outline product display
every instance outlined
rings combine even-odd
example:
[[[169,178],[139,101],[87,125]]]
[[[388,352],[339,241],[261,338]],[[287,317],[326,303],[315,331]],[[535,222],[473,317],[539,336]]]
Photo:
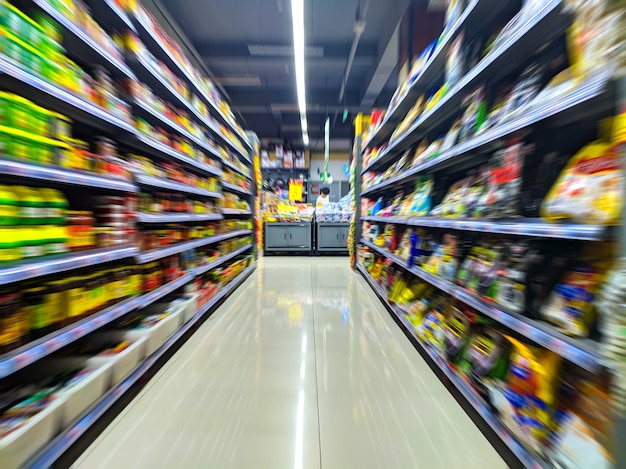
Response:
[[[611,467],[616,453],[613,423],[622,416],[624,397],[624,356],[619,332],[624,295],[620,294],[623,270],[617,238],[607,226],[623,224],[623,173],[624,113],[618,104],[623,96],[612,87],[613,71],[624,64],[623,35],[616,28],[624,25],[623,2],[565,2],[573,23],[564,26],[553,23],[545,12],[561,10],[560,2],[523,1],[517,14],[477,26],[467,19],[481,7],[471,2],[448,2],[444,33],[419,56],[405,82],[399,86],[385,114],[375,111],[369,129],[356,130],[362,144],[361,176],[360,227],[356,265],[383,300],[452,383],[526,467]],[[594,38],[606,36],[602,46]]]
[[[115,6],[141,20],[163,47],[174,51],[177,62],[161,63],[163,48],[128,29],[111,31],[108,20],[100,24],[83,1],[41,1],[22,11],[6,1],[0,1],[0,60],[19,66],[27,85],[0,90],[0,152],[4,178],[0,186],[0,390],[0,467],[19,468],[99,401],[119,399],[119,392],[106,393],[127,379],[138,379],[146,373],[144,361],[166,344],[168,348],[180,341],[182,330],[191,328],[254,269],[253,237],[251,145],[213,84],[196,72],[175,45],[138,3],[122,2]],[[244,195],[222,191],[228,184],[248,191]],[[227,220],[227,209],[240,211]],[[167,296],[165,311],[158,310]]]

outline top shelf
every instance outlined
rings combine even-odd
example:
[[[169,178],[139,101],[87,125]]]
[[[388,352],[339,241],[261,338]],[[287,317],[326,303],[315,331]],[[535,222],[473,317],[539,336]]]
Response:
[[[463,13],[449,29],[443,32],[434,52],[403,96],[399,99],[396,105],[387,111],[383,121],[368,141],[364,143],[363,148],[367,148],[371,146],[377,146],[387,140],[394,130],[396,126],[404,117],[415,103],[417,98],[422,91],[432,85],[435,80],[443,74],[447,52],[456,35],[464,28],[471,24],[483,21],[493,2],[486,0],[475,0],[465,8]]]
[[[63,27],[63,45],[69,53],[71,55],[89,64],[97,64],[101,65],[109,71],[113,77],[118,78],[136,80],[135,76],[129,67],[124,62],[121,52],[119,58],[113,56],[106,50],[97,43],[94,39],[69,18],[56,8],[47,0],[33,0],[33,3]]]
[[[480,82],[492,82],[512,71],[519,62],[519,57],[525,57],[543,45],[565,28],[568,23],[568,17],[562,14],[562,0],[551,0],[531,15],[522,10],[518,15],[523,15],[524,21],[516,26],[502,43],[488,54],[472,69],[451,88],[438,103],[418,117],[410,128],[387,147],[382,155],[364,169],[364,173],[391,160],[391,156],[407,150],[436,125],[452,115],[459,109],[466,91]],[[402,100],[404,108],[412,106],[414,102],[408,94],[406,98]],[[375,135],[383,135],[379,130]],[[404,118],[404,114],[397,119]],[[367,143],[371,145],[372,140]]]
[[[196,78],[180,63],[171,55],[167,47],[152,29],[149,23],[150,20],[141,11],[137,10],[131,16],[139,36],[148,49],[160,60],[161,60],[171,69],[178,72],[179,75],[186,80],[193,90],[205,103],[224,125],[229,126],[232,131],[247,148],[252,149],[252,145],[243,133],[235,127],[219,107],[207,94]]]
[[[136,29],[135,27],[126,13],[121,7],[116,4],[116,0],[87,0],[86,2],[89,6],[93,15],[103,27],[109,31],[123,31],[128,29],[136,33]]]

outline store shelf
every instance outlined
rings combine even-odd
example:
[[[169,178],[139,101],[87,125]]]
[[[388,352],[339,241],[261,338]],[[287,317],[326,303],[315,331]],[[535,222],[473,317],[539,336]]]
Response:
[[[137,184],[142,187],[150,187],[158,189],[162,189],[176,192],[211,198],[220,197],[219,193],[177,182],[142,174],[135,174],[134,178]],[[213,175],[219,177],[222,175],[213,173]],[[218,173],[217,168],[214,172]]]
[[[162,113],[153,108],[150,104],[144,102],[138,99],[133,99],[131,103],[136,114],[144,118],[150,123],[156,127],[163,127],[169,132],[175,133],[187,139],[202,149],[210,153],[219,159],[222,159],[218,149],[207,142],[203,136],[194,134],[172,120]]]
[[[252,215],[252,213],[250,210],[234,209],[225,208],[221,210],[224,215],[234,215],[232,216],[241,215]]]
[[[41,166],[34,164],[24,163],[7,159],[0,159],[0,175],[16,177],[32,180],[45,181],[59,184],[80,186],[124,192],[133,193],[138,192],[138,188],[132,182],[119,178],[110,178],[84,172],[72,171],[63,168],[51,166]]]
[[[571,338],[560,333],[548,324],[528,318],[520,314],[507,311],[500,306],[477,297],[465,289],[414,266],[408,267],[406,261],[384,249],[380,248],[365,240],[361,240],[361,243],[418,277],[491,318],[538,344],[558,354],[575,364],[591,372],[597,372],[603,368],[602,360],[598,350],[598,345],[595,341]]]
[[[247,156],[244,152],[221,133],[221,131],[214,122],[204,116],[183,96],[175,89],[170,84],[150,62],[149,60],[141,55],[131,54],[127,54],[127,60],[135,70],[138,75],[140,80],[150,87],[156,94],[189,113],[196,122],[211,132],[215,138],[227,145],[234,151],[239,154],[245,159],[249,161]],[[216,147],[210,146],[210,151],[220,158],[221,156],[219,151]]]
[[[112,56],[105,50],[80,27],[62,13],[55,7],[46,0],[33,0],[33,2],[60,25],[63,27],[63,45],[71,57],[77,58],[80,62],[92,65],[99,64],[109,71],[114,78],[135,80],[136,78],[131,70],[124,61]]]
[[[463,13],[449,29],[443,32],[436,49],[412,84],[393,108],[387,111],[383,120],[377,129],[363,145],[363,149],[384,143],[389,137],[408,112],[415,104],[417,98],[422,91],[432,85],[433,81],[444,73],[447,53],[452,42],[459,32],[467,27],[470,22],[483,21],[490,8],[494,7],[495,2],[487,0],[475,0],[467,5]]]
[[[89,0],[86,2],[89,6],[93,16],[108,32],[115,31],[123,32],[126,30],[130,30],[136,33],[135,27],[126,13],[116,4],[116,0]]]
[[[172,159],[178,162],[185,164],[190,167],[202,171],[211,175],[216,175],[216,167],[202,163],[183,153],[178,151],[167,145],[148,136],[138,134],[135,140],[128,143],[139,151],[158,156],[165,159]]]
[[[473,156],[470,152],[478,150],[503,138],[530,127],[547,119],[558,116],[566,112],[580,112],[585,108],[591,105],[608,91],[612,73],[608,72],[596,75],[586,80],[565,96],[561,95],[548,99],[543,100],[526,107],[521,115],[480,134],[443,152],[435,158],[365,190],[361,192],[362,196],[372,193],[390,189],[406,183],[421,173],[439,168],[446,164],[454,164],[459,163]],[[362,172],[367,172],[373,167],[378,166],[379,159],[390,161],[394,156],[394,149],[389,149]]]
[[[105,248],[69,254],[46,257],[40,260],[36,260],[25,262],[19,262],[9,267],[0,268],[0,285],[5,285],[25,280],[31,280],[35,278],[67,271],[101,264],[133,257],[138,253],[138,249],[134,247],[126,247],[116,248]]]
[[[251,230],[241,230],[221,235],[219,235],[186,242],[180,243],[164,248],[155,249],[138,255],[137,258],[138,263],[142,264],[150,262],[204,246],[212,244],[229,239],[253,233]]]
[[[428,217],[405,218],[397,217],[362,216],[361,220],[366,221],[425,227],[503,234],[532,237],[553,238],[592,241],[599,241],[606,238],[609,227],[598,225],[547,223],[540,219],[529,219],[494,221],[447,219]]]
[[[147,224],[162,224],[175,223],[194,222],[213,221],[222,220],[224,217],[220,214],[200,214],[178,213],[165,213],[161,214],[139,213],[137,215],[137,222]]]
[[[194,279],[194,275],[190,274],[185,274],[177,279],[162,286],[149,293],[148,293],[137,298],[138,305],[137,309],[145,308],[146,307],[181,288]]]
[[[245,196],[251,196],[253,195],[251,191],[232,184],[226,182],[222,182],[222,189],[231,192]]]
[[[522,24],[518,25],[509,35],[507,39],[485,57],[442,97],[440,101],[419,117],[409,130],[391,143],[381,156],[364,168],[363,173],[370,170],[388,163],[396,154],[407,150],[437,124],[460,109],[465,93],[472,87],[481,82],[491,81],[506,74],[519,62],[519,57],[524,57],[535,51],[567,26],[567,16],[561,13],[563,0],[550,0]]]
[[[44,80],[25,70],[4,55],[0,55],[0,86],[5,90],[24,96],[42,106],[67,116],[74,120],[104,131],[116,137],[134,135],[136,131],[131,124],[115,116],[104,109],[71,92],[51,84]]]
[[[243,170],[236,165],[232,163],[225,158],[221,158],[224,165],[251,180],[253,179],[251,174]]]
[[[273,171],[271,170],[280,171],[301,172],[307,172],[310,170],[307,168],[285,167],[263,167],[262,166],[261,171]]]
[[[372,278],[362,265],[357,264],[357,268],[387,308],[391,312],[398,318],[405,329],[410,334],[421,351],[426,353],[432,362],[449,380],[451,385],[458,390],[465,399],[525,467],[535,469],[540,469],[544,467],[540,459],[536,457],[519,443],[497,418],[469,385],[451,369],[446,360],[425,344],[417,337],[412,326],[401,312],[388,301],[387,295],[382,289]]]
[[[142,362],[138,366],[126,379],[106,394],[79,419],[72,425],[66,429],[31,460],[26,465],[32,469],[46,469],[54,466],[56,461],[78,441],[115,403],[119,401],[130,388],[142,382],[152,367],[196,328],[205,318],[208,313],[216,308],[222,300],[227,297],[250,276],[256,267],[256,262],[246,269],[225,286],[204,305],[200,308],[192,318],[180,328],[156,351]]]
[[[236,134],[241,141],[247,148],[252,149],[252,145],[245,136],[235,128],[219,107],[219,105],[215,104],[205,92],[196,79],[187,68],[178,62],[175,56],[171,54],[168,48],[163,44],[161,39],[153,32],[147,20],[142,13],[134,13],[131,17],[136,26],[140,38],[153,55],[159,60],[163,61],[173,72],[184,78],[191,87],[191,90],[201,98],[204,103],[208,106],[212,114],[218,118],[221,122],[229,127],[234,134]],[[236,149],[237,147],[229,142],[230,146]]]
[[[193,272],[195,276],[199,276],[211,270],[216,268],[230,260],[233,259],[251,249],[253,246],[251,243],[246,246],[241,248],[220,257],[214,261],[205,265],[197,267]]]
[[[150,58],[144,57],[144,54],[127,53],[126,58],[127,62],[135,72],[139,80],[150,88],[154,94],[176,106],[190,113],[194,111],[188,100],[178,92],[151,62]]]
[[[5,377],[37,361],[103,327],[113,322],[133,310],[146,307],[163,297],[180,288],[193,279],[192,275],[186,275],[161,287],[148,294],[128,299],[62,329],[54,332],[36,341],[29,343],[10,353],[0,356],[0,379]]]

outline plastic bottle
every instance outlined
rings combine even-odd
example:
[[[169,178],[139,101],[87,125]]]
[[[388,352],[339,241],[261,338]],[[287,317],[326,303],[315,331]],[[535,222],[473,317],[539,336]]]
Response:
[[[45,204],[46,212],[46,219],[44,223],[55,225],[65,224],[67,216],[68,202],[64,195],[58,190],[45,188],[38,190]]]
[[[8,186],[0,185],[0,226],[12,226],[18,224],[20,217],[20,211],[18,197],[12,187]]]
[[[35,225],[42,224],[46,218],[46,205],[38,190],[22,186],[14,186],[13,189],[17,195],[20,212],[20,224],[27,225]]]

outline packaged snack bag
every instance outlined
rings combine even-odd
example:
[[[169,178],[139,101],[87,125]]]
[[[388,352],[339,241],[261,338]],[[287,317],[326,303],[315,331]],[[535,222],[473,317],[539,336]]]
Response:
[[[568,271],[562,279],[558,282],[541,311],[542,317],[556,326],[558,330],[568,335],[579,337],[587,337],[596,318],[595,298],[610,266],[610,261],[584,261]]]
[[[546,437],[549,431],[556,398],[556,386],[558,382],[558,373],[562,358],[554,352],[529,346],[509,336],[505,336],[512,345],[507,383],[506,398],[515,411],[514,419],[517,426],[517,431],[523,435],[522,439],[527,441],[531,447],[539,447],[542,439]]]
[[[570,219],[582,223],[604,224],[609,225],[617,223],[621,214],[623,206],[622,200],[624,180],[623,171],[621,167],[622,159],[617,147],[612,147],[600,141],[596,141],[585,146],[571,159],[544,201],[541,212],[542,217],[551,221]]]

